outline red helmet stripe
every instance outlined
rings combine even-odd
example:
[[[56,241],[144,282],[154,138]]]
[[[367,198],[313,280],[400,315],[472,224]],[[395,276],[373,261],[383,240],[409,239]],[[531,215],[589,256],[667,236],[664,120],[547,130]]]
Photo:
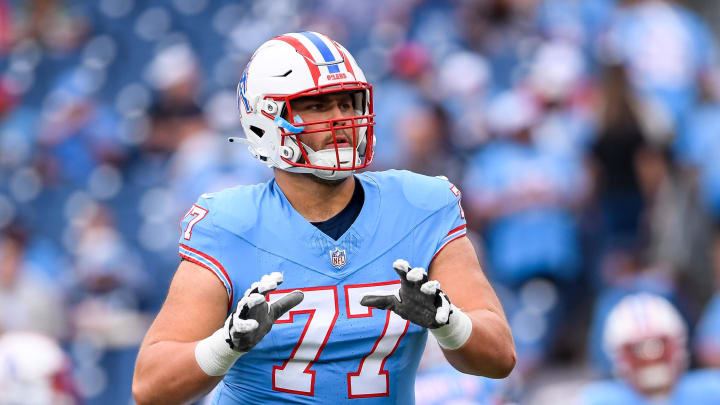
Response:
[[[288,35],[282,35],[275,38],[275,39],[280,40],[289,44],[294,47],[295,50],[304,57],[307,64],[310,70],[315,85],[317,86],[320,75],[319,67],[314,64],[315,61],[311,54],[308,50],[300,41],[293,37]]]
[[[355,76],[349,59],[346,55],[338,46],[333,40],[332,42],[333,44],[343,58],[345,66],[347,70],[353,77],[353,79],[357,80]]]

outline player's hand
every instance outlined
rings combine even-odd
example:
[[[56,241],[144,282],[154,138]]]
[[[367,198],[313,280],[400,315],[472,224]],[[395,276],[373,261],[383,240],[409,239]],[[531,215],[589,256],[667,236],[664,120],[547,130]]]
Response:
[[[304,294],[300,291],[294,291],[276,301],[271,305],[267,305],[266,294],[276,289],[283,280],[282,273],[274,272],[270,274],[262,276],[261,280],[252,284],[238,303],[236,309],[226,321],[225,328],[228,334],[226,341],[234,351],[246,352],[253,348],[270,330],[277,319],[304,300]]]
[[[391,310],[403,318],[423,327],[433,329],[448,324],[452,311],[451,304],[448,298],[440,289],[440,283],[435,280],[429,280],[427,272],[422,268],[417,267],[411,269],[407,261],[399,259],[393,263],[393,267],[400,277],[402,283],[398,289],[391,291],[379,291],[365,295],[361,300],[361,304],[365,306]]]

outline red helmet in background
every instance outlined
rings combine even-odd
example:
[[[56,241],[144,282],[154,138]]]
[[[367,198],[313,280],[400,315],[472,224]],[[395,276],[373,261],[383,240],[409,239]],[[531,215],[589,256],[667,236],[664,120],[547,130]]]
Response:
[[[26,332],[8,332],[0,336],[0,404],[72,405],[79,404],[79,399],[72,378],[69,358],[54,339],[38,333]]]
[[[606,321],[604,333],[604,346],[612,360],[616,374],[628,382],[642,393],[648,396],[662,395],[669,392],[686,369],[688,356],[686,345],[687,341],[687,328],[679,313],[669,301],[659,296],[646,293],[639,293],[626,296],[612,309]]]

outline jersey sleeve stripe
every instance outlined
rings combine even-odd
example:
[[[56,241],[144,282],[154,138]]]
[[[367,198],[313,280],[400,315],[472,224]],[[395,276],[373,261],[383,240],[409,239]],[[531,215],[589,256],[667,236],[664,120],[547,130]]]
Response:
[[[231,281],[225,269],[217,260],[206,254],[183,244],[180,244],[180,254],[192,257],[199,261],[206,263],[207,267],[218,275],[228,291],[228,296],[231,304],[233,301],[234,289]]]
[[[180,255],[183,259],[187,260],[204,268],[211,272],[224,285],[228,294],[229,299],[228,304],[228,312],[231,311],[232,300],[231,295],[232,294],[227,285],[217,273],[211,268],[206,264],[190,256],[180,253]]]
[[[466,226],[464,225],[462,226],[457,228],[448,233],[441,243],[442,244],[450,240],[455,239],[458,235],[467,233],[466,232]]]
[[[230,296],[230,292],[231,290],[228,281],[224,279],[222,275],[215,266],[210,263],[205,259],[191,252],[183,251],[181,250],[179,254],[182,257],[186,259],[192,259],[193,262],[200,265],[205,268],[213,272],[220,280],[228,291],[228,296]]]
[[[454,233],[458,231],[466,228],[466,224],[463,224],[451,230],[446,236],[446,238]]]
[[[462,231],[449,239],[444,242],[436,251],[436,252],[431,260],[431,262],[433,261],[442,250],[445,247],[451,242],[464,236],[466,236],[466,231]]]

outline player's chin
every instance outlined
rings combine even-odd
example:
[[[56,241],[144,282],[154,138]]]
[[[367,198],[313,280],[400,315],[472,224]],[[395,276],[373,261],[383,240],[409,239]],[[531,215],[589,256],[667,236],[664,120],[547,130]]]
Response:
[[[347,178],[337,179],[332,180],[320,178],[313,174],[309,173],[300,173],[300,176],[301,175],[313,181],[313,182],[327,186],[337,186],[341,184],[347,180]]]

